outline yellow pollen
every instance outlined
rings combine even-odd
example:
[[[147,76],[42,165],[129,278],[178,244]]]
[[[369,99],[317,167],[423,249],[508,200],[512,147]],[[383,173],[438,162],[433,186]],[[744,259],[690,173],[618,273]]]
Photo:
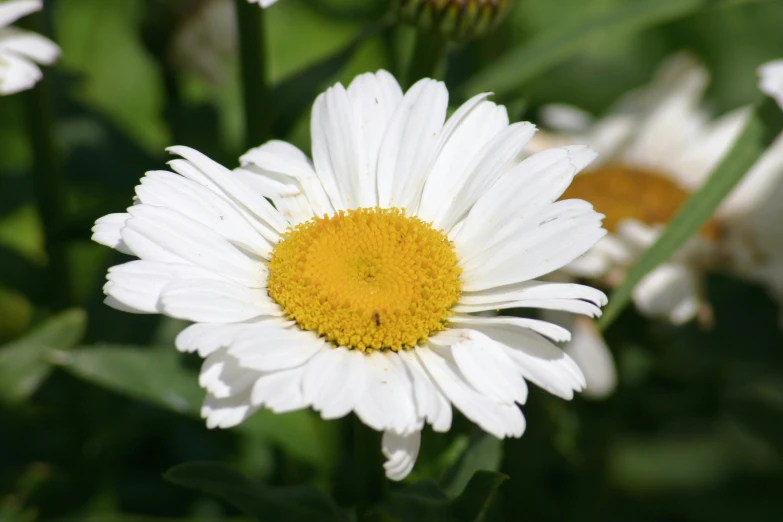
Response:
[[[621,165],[608,165],[576,177],[561,199],[576,198],[585,200],[593,204],[596,210],[606,215],[603,225],[610,232],[614,232],[617,226],[623,219],[632,218],[649,225],[667,224],[690,194],[665,176],[652,171]],[[718,226],[713,220],[702,227],[698,234],[707,239],[716,240],[719,234]]]
[[[273,250],[269,268],[268,293],[302,329],[313,331],[335,344],[363,351],[411,349],[445,327],[461,291],[460,270],[454,247],[445,234],[417,218],[407,216],[398,208],[383,209],[375,207],[341,211],[331,216],[317,217],[288,230]]]

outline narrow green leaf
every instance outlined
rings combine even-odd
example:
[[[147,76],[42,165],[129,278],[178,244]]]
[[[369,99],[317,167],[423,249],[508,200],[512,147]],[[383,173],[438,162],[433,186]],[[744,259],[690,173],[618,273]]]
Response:
[[[470,95],[478,92],[491,91],[499,95],[509,94],[518,90],[530,79],[578,54],[595,37],[607,38],[640,31],[659,24],[680,18],[694,12],[705,4],[705,0],[637,0],[630,2],[620,2],[607,11],[571,20],[541,33],[524,43],[512,49],[479,72],[461,88],[461,92]]]
[[[766,98],[764,102],[756,105],[751,112],[747,124],[727,155],[711,174],[704,186],[687,200],[656,241],[631,268],[622,284],[613,291],[609,298],[609,302],[599,323],[599,327],[604,330],[610,326],[630,301],[633,289],[645,275],[677,252],[691,236],[695,234],[710,218],[719,205],[760,157],[776,137],[783,129],[783,114],[773,100]]]
[[[219,464],[209,463],[187,463],[174,467],[165,473],[164,478],[172,483],[219,497],[249,515],[263,521],[312,522],[345,520],[340,511],[331,499],[317,489],[307,486],[272,487],[252,482],[243,475]]]
[[[57,362],[67,371],[84,380],[126,396],[186,415],[198,417],[205,392],[198,386],[198,374],[182,365],[182,356],[170,347],[159,347],[151,348],[130,346],[99,345],[87,348],[82,348],[58,357]],[[252,438],[266,440],[283,448],[288,454],[320,467],[328,467],[332,463],[334,456],[330,449],[332,434],[311,411],[301,411],[279,415],[266,410],[260,410],[235,429]]]
[[[35,392],[51,371],[51,359],[57,355],[73,348],[83,337],[86,326],[86,315],[83,310],[73,309],[64,312],[50,319],[27,335],[0,348],[0,400],[9,403],[17,403],[25,399]]]
[[[465,488],[475,473],[480,470],[498,471],[503,456],[503,441],[480,430],[472,439],[468,447],[454,466],[448,470],[442,482],[445,490],[452,498],[457,497]]]
[[[460,522],[477,522],[482,518],[490,504],[494,495],[497,490],[508,478],[507,476],[497,472],[481,470],[476,472],[468,483],[464,490],[454,501],[450,507],[450,511],[456,520]]]

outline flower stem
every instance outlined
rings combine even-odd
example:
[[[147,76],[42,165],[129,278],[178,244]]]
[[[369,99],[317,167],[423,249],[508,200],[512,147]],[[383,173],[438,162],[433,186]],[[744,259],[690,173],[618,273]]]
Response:
[[[51,76],[45,73],[43,79],[33,88],[23,93],[29,137],[33,152],[32,182],[36,204],[43,228],[44,246],[48,261],[47,276],[48,294],[52,308],[61,309],[71,305],[70,273],[64,233],[66,226],[64,195],[65,185],[62,174],[60,156],[54,142],[52,133],[54,125],[52,98],[50,86]],[[39,12],[27,18],[25,26],[41,34],[46,34],[43,16]]]
[[[438,79],[442,77],[445,67],[445,60],[448,40],[436,31],[427,31],[421,30],[417,32],[415,45],[408,71],[407,82],[409,86],[423,78],[434,78]]]
[[[245,137],[245,147],[249,148],[257,146],[264,142],[271,126],[265,117],[270,112],[266,110],[268,97],[266,37],[264,20],[266,12],[257,5],[251,4],[246,0],[235,0],[239,43],[240,71],[244,109]]]
[[[355,492],[357,520],[361,522],[370,508],[379,502],[383,498],[384,479],[381,454],[381,437],[379,433],[367,427],[359,418],[354,416],[353,420],[353,435]]]

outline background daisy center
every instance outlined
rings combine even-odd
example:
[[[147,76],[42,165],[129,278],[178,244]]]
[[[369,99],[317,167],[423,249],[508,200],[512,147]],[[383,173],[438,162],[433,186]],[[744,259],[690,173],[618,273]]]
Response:
[[[605,214],[604,227],[610,232],[615,232],[619,223],[626,219],[634,219],[649,225],[664,225],[670,221],[690,194],[666,176],[657,172],[619,164],[605,166],[576,177],[564,194],[562,199],[575,198],[590,201],[598,212]],[[717,225],[712,219],[698,232],[701,236],[711,240],[716,240],[719,232]]]
[[[417,218],[407,216],[400,209],[361,208],[312,219],[288,231],[273,251],[269,265],[268,294],[300,328],[317,332],[334,344],[364,351],[411,349],[434,333],[443,330],[461,291],[460,270],[454,247],[445,234]]]

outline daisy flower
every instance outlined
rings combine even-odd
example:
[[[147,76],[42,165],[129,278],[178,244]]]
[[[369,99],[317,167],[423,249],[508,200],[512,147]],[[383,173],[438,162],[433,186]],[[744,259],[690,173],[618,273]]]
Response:
[[[590,144],[600,153],[600,161],[575,179],[564,196],[588,199],[606,216],[604,223],[610,233],[589,253],[567,267],[564,271],[574,276],[598,279],[613,287],[624,279],[626,271],[657,238],[663,228],[691,194],[700,188],[731,147],[747,121],[749,108],[743,107],[712,121],[701,107],[701,97],[708,80],[707,71],[688,56],[679,54],[664,64],[652,84],[627,96],[609,116],[597,122],[577,109],[556,105],[545,110],[544,119],[562,130],[559,134],[538,135],[529,148],[534,151],[564,141]],[[777,177],[783,163],[783,147],[778,143],[769,149],[722,204],[714,216],[675,256],[652,271],[633,290],[633,301],[640,312],[678,324],[700,317],[709,321],[709,308],[703,297],[702,280],[707,270],[725,267],[726,257],[741,255],[742,248],[725,251],[729,245],[726,230],[753,209]]]
[[[316,98],[311,119],[312,160],[288,142],[271,141],[242,155],[240,168],[231,171],[188,147],[172,147],[171,171],[147,172],[136,191],[136,202],[124,213],[105,216],[95,223],[93,240],[140,259],[110,268],[105,289],[108,305],[133,313],[158,313],[195,322],[177,337],[177,349],[205,357],[199,381],[207,393],[202,412],[209,427],[235,427],[262,406],[279,413],[311,407],[329,420],[354,412],[367,426],[382,432],[387,477],[404,479],[415,463],[424,424],[442,433],[451,427],[453,407],[495,437],[521,437],[526,423],[519,406],[528,399],[527,381],[568,400],[586,383],[578,366],[552,342],[569,340],[569,331],[545,321],[511,316],[483,317],[472,313],[513,308],[541,308],[597,316],[606,299],[602,292],[579,284],[544,282],[537,279],[574,261],[603,238],[602,217],[585,200],[559,200],[575,175],[596,157],[587,146],[567,146],[545,151],[522,160],[521,152],[536,130],[529,122],[510,124],[505,108],[487,100],[488,94],[475,95],[447,119],[448,92],[443,83],[424,78],[404,93],[390,73],[360,74],[346,89],[339,83]]]
[[[42,9],[42,0],[11,0],[4,2],[0,2],[0,95],[12,94],[33,87],[42,77],[42,73],[36,63],[49,65],[54,63],[59,56],[60,50],[58,46],[45,37],[32,32],[20,30],[9,26],[13,22],[26,15]]]

